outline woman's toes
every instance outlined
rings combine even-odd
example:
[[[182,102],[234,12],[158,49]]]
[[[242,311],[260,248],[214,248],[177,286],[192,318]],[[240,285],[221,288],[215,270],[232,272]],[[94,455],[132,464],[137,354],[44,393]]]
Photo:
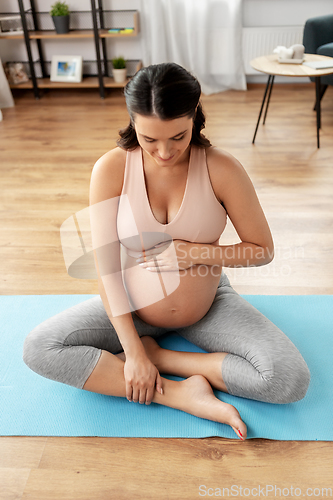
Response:
[[[244,422],[242,421],[240,416],[236,408],[234,408],[235,412],[231,420],[230,426],[231,426],[239,438],[244,441],[247,437],[247,428]]]
[[[235,427],[236,426],[231,425],[232,428],[238,437],[243,441],[246,439],[247,435],[246,429],[244,430],[243,426],[239,425]]]

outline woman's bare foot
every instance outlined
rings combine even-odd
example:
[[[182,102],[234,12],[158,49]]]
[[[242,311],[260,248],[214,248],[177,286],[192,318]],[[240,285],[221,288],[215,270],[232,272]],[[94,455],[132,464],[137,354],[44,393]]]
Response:
[[[172,406],[186,412],[202,418],[230,425],[240,439],[245,440],[247,436],[247,428],[235,407],[222,401],[215,397],[210,381],[203,374],[180,374],[175,366],[163,373],[171,373],[175,375],[186,376],[189,377],[177,384],[177,399]],[[156,341],[150,336],[143,336],[141,339],[148,357],[162,374],[166,364],[166,350],[160,347]],[[223,384],[221,373],[221,365],[224,353],[210,353],[205,356],[208,362],[204,364],[210,366],[209,373],[216,380],[220,376]],[[176,353],[181,355],[181,360],[184,361],[184,355],[193,353],[183,353]],[[125,353],[119,353],[118,357],[125,360]],[[163,395],[161,401],[155,401],[163,404]],[[174,351],[168,351],[170,355]],[[173,359],[170,359],[171,366]],[[157,395],[158,399],[161,397]]]
[[[202,374],[195,374],[181,381],[175,381],[171,379],[162,378],[163,395],[155,391],[153,401],[156,403],[178,409],[198,417],[230,425],[240,439],[245,440],[247,436],[247,428],[235,407],[222,401],[215,397],[211,384]],[[99,363],[101,370],[95,382],[95,386],[89,386],[88,390],[105,394],[114,395],[122,395],[117,392],[110,392],[110,387],[114,382],[114,370],[109,370],[109,364],[113,362],[114,356],[107,352],[103,352],[104,358],[109,361],[103,366]],[[153,352],[153,350],[159,350],[162,358],[164,349],[160,348],[153,339],[146,337],[143,341],[145,346],[152,359],[156,360],[157,356]],[[120,362],[117,362],[117,368],[119,371],[119,378],[123,377],[123,367]],[[120,358],[125,355],[121,353],[116,357]],[[96,368],[90,377],[94,376]],[[108,380],[111,372],[112,378]],[[103,387],[99,387],[102,383]],[[156,365],[158,368],[158,361]]]
[[[181,410],[196,416],[202,418],[226,424],[231,426],[239,438],[245,440],[247,436],[247,428],[245,424],[242,420],[236,408],[231,405],[224,402],[215,397],[210,383],[201,375],[194,375],[179,383],[181,386],[179,396],[181,398],[180,403],[174,406]]]

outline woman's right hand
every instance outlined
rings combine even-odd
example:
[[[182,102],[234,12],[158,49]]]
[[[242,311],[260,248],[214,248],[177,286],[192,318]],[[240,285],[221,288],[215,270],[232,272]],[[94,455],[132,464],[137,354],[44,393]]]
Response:
[[[161,394],[163,394],[161,377],[156,367],[145,354],[141,353],[134,356],[126,356],[126,359],[124,367],[124,373],[126,389],[126,396],[129,401],[138,402],[141,404],[150,404],[153,398],[155,389]]]

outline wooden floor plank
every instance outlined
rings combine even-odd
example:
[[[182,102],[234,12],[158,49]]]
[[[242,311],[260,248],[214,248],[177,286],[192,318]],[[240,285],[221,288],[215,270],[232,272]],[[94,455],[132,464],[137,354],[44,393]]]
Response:
[[[7,436],[1,438],[0,468],[10,467],[11,468],[36,468],[39,466],[44,449],[48,438],[46,437],[23,437]]]
[[[21,500],[26,486],[29,475],[31,471],[30,469],[20,468],[0,468],[0,500]]]
[[[330,487],[330,478],[332,474],[332,453],[330,443],[296,442],[278,442],[267,440],[253,440],[242,443],[238,441],[217,438],[199,439],[112,439],[90,438],[49,438],[39,469],[31,472],[23,499],[63,498],[67,500],[96,498],[139,499],[193,499],[199,497],[199,487],[216,488],[227,488],[231,491],[232,486],[247,488],[251,490],[260,484],[264,489],[272,485],[280,489],[294,487],[318,488]],[[299,459],[304,460],[305,456],[311,456],[311,460],[304,462],[304,469],[300,472],[295,465]],[[72,455],[65,454],[70,444]],[[57,496],[51,496],[54,489]]]

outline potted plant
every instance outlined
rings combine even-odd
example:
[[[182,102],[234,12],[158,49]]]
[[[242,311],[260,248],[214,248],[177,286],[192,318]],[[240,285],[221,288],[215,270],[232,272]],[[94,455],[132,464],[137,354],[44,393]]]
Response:
[[[112,59],[114,81],[118,83],[122,83],[126,81],[127,73],[126,62],[124,58],[125,57],[120,57]]]
[[[69,8],[66,2],[56,1],[51,7],[50,15],[51,15],[54,23],[56,32],[59,34],[64,34],[69,32]]]

